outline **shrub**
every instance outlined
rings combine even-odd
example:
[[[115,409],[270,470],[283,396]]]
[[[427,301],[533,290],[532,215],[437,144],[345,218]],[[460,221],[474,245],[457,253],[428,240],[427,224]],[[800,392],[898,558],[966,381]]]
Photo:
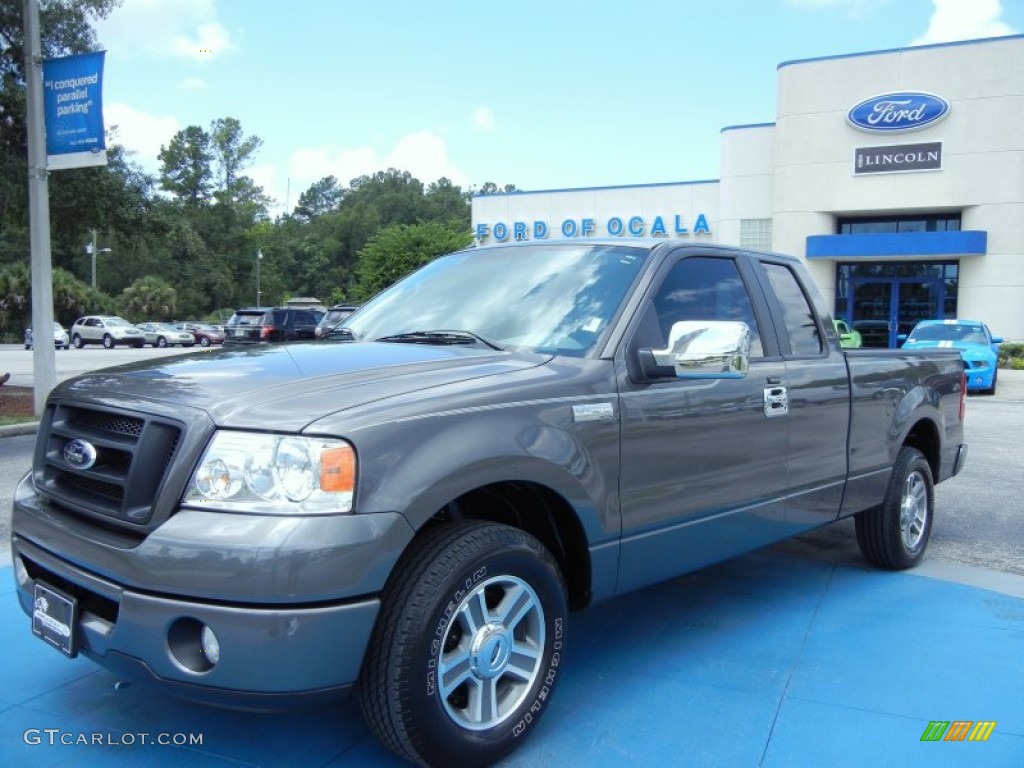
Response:
[[[1024,368],[1024,343],[1014,342],[1003,342],[998,349],[999,365],[1012,368],[1018,370]]]

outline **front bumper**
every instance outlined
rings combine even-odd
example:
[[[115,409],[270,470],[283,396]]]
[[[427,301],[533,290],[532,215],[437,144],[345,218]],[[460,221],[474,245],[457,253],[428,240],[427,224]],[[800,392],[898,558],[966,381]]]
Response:
[[[17,595],[22,609],[31,616],[33,607],[33,586],[36,580],[74,595],[82,606],[77,626],[79,651],[119,675],[159,685],[173,693],[216,703],[258,707],[283,705],[292,700],[344,690],[356,680],[380,605],[376,598],[329,605],[268,607],[239,604],[220,604],[156,595],[128,589],[76,567],[16,536],[13,542]],[[205,625],[212,629],[219,641],[220,658],[213,666],[204,658],[198,628]]]
[[[379,609],[378,591],[412,532],[399,515],[350,515],[282,521],[275,518],[182,510],[139,542],[104,538],[104,532],[46,504],[26,479],[19,486],[14,505],[11,548],[19,604],[30,617],[33,612],[33,589],[36,581],[76,598],[80,610],[75,626],[78,651],[121,676],[156,683],[169,692],[212,703],[262,708],[283,706],[297,700],[331,694],[355,682]],[[220,647],[220,659],[211,665],[201,646],[201,627],[214,631]]]

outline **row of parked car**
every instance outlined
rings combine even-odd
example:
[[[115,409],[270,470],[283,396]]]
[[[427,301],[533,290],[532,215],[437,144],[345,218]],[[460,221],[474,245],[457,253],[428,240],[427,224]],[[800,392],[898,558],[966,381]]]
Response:
[[[313,309],[290,307],[258,307],[238,309],[224,326],[190,321],[173,323],[153,322],[134,324],[118,316],[92,315],[81,317],[67,330],[58,322],[53,323],[53,341],[57,348],[82,347],[88,344],[99,344],[108,349],[121,345],[139,348],[148,345],[161,348],[171,346],[191,347],[197,345],[207,348],[214,345],[296,341],[323,337],[357,309],[355,305],[339,304],[324,312]],[[25,330],[24,349],[32,349],[34,342],[33,333],[31,328]]]
[[[55,347],[67,349],[72,345],[79,349],[88,344],[99,344],[107,348],[123,345],[138,347],[149,345],[156,347],[178,346],[189,347],[198,345],[206,347],[224,342],[224,332],[222,327],[198,322],[179,322],[175,323],[155,322],[133,324],[118,316],[100,315],[92,315],[79,318],[68,330],[58,322],[53,322],[53,340]],[[24,345],[27,350],[34,347],[33,329],[27,328],[24,335]]]

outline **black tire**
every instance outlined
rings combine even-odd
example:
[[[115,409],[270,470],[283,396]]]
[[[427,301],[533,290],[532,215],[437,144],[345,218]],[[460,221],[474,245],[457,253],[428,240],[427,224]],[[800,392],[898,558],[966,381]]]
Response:
[[[156,347],[163,348],[167,347],[167,341],[165,337],[159,336],[155,345]]]
[[[109,349],[114,349],[115,345],[113,338],[109,334],[105,334],[102,339],[102,344],[104,348]]]
[[[394,571],[382,595],[382,606],[357,687],[361,709],[368,725],[388,748],[410,761],[432,766],[474,766],[491,764],[517,747],[534,728],[549,704],[565,652],[567,611],[565,586],[554,558],[537,539],[513,527],[469,520],[436,528],[415,542]],[[441,693],[446,667],[451,673],[447,695]],[[494,706],[482,715],[473,706],[489,704]]]
[[[200,337],[199,342],[202,347],[206,347],[210,346],[211,342],[209,338],[207,337]]]
[[[917,564],[923,557],[930,535],[934,511],[934,484],[930,466],[922,454],[915,448],[904,446],[897,456],[884,500],[880,506],[859,513],[855,518],[855,528],[859,548],[866,559],[877,566],[894,570],[906,569]]]
[[[84,342],[79,334],[75,334],[73,337],[72,342],[76,349],[80,349],[84,346]]]
[[[62,346],[64,350],[68,350],[70,346],[70,344],[66,344]]]

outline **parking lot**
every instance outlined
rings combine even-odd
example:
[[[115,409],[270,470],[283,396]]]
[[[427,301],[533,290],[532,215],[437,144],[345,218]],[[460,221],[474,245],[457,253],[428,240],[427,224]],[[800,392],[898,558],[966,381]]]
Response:
[[[967,424],[970,458],[963,474],[938,487],[936,519],[926,563],[910,572],[884,573],[864,565],[846,521],[574,615],[570,628],[570,659],[549,713],[528,742],[502,765],[617,766],[635,764],[705,766],[1024,766],[1024,528],[1020,521],[1024,482],[1018,442],[1024,428],[1024,372],[1006,372],[996,396],[969,398]],[[367,733],[351,700],[319,709],[270,714],[223,711],[156,695],[141,685],[126,685],[85,659],[69,661],[33,637],[14,596],[10,568],[0,569],[0,633],[11,656],[0,668],[0,756],[6,764],[157,765],[398,765]],[[0,439],[0,518],[6,542],[13,481],[27,466],[32,437]],[[987,721],[996,723],[987,742],[922,742],[932,721]],[[60,351],[58,356],[106,359],[178,352],[100,349]],[[0,367],[9,359],[0,349]]]

